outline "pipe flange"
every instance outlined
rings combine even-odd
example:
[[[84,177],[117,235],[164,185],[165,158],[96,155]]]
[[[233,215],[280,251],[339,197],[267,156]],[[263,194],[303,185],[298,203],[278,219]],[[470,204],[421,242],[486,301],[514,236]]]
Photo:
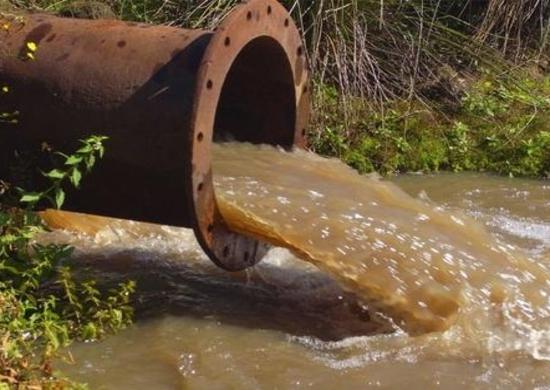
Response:
[[[267,251],[268,246],[252,238],[243,236],[231,231],[224,222],[216,204],[211,166],[212,146],[217,108],[225,81],[233,63],[244,47],[257,38],[269,37],[283,49],[294,79],[296,113],[292,137],[294,146],[304,147],[309,110],[308,83],[308,68],[305,50],[297,27],[286,9],[275,0],[250,0],[237,5],[217,28],[205,52],[198,74],[191,124],[192,157],[187,171],[192,173],[188,191],[193,194],[191,209],[193,213],[195,234],[202,248],[217,265],[229,271],[238,271],[249,267],[260,261]]]

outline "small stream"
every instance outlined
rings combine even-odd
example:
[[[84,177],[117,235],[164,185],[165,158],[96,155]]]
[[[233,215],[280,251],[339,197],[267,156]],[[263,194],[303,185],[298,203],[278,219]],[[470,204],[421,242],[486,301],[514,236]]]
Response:
[[[480,349],[456,328],[412,337],[397,329],[387,317],[370,311],[360,299],[311,265],[297,259],[285,249],[274,248],[256,268],[232,275],[216,268],[202,253],[190,230],[111,220],[108,225],[100,225],[88,234],[57,231],[48,235],[47,240],[68,242],[76,247],[75,259],[85,272],[106,282],[132,278],[138,281],[137,322],[131,328],[100,342],[75,344],[69,350],[75,362],[71,364],[59,363],[57,367],[73,379],[101,389],[247,388],[362,388],[366,386],[423,388],[438,385],[446,388],[483,387],[547,389],[550,384],[550,362],[547,355],[536,352],[550,350],[550,334],[546,331],[532,335],[520,345],[502,345],[503,335],[495,334],[494,343]],[[412,196],[451,212],[464,213],[482,223],[498,240],[517,246],[542,264],[550,266],[550,182],[507,178],[478,174],[402,175],[391,179]]]

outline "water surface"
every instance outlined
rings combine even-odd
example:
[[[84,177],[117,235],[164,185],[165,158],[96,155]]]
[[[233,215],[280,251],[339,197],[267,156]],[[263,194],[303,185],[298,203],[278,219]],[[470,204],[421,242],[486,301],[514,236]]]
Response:
[[[75,379],[89,383],[92,388],[159,388],[204,387],[267,388],[396,386],[432,386],[438,384],[452,389],[467,386],[541,387],[550,385],[550,335],[540,311],[531,319],[528,314],[545,303],[534,295],[549,292],[544,280],[518,277],[517,270],[543,274],[550,263],[550,183],[470,174],[417,175],[394,178],[397,183],[417,200],[411,199],[395,187],[374,179],[357,178],[355,185],[363,187],[367,179],[371,187],[358,191],[342,188],[337,202],[318,205],[330,194],[331,186],[304,189],[303,177],[293,184],[268,180],[279,168],[257,156],[254,176],[240,168],[240,176],[220,171],[231,165],[218,165],[218,182],[228,204],[248,185],[241,199],[256,196],[254,218],[280,218],[269,222],[272,227],[285,220],[292,225],[279,227],[288,241],[299,233],[317,241],[302,252],[314,259],[330,259],[326,274],[282,249],[274,249],[265,261],[251,271],[231,275],[215,268],[201,252],[189,230],[118,221],[98,222],[86,233],[55,232],[49,238],[69,241],[77,247],[76,261],[89,265],[104,279],[117,279],[123,275],[137,279],[141,286],[137,325],[99,343],[78,344],[71,348],[76,364],[62,368]],[[399,291],[399,285],[414,286],[414,269],[434,273],[434,263],[427,261],[404,261],[393,264],[395,272],[386,273],[386,263],[379,268],[379,287],[410,300],[398,306],[391,294],[377,295],[351,284],[359,271],[339,262],[347,253],[335,258],[336,244],[361,233],[356,229],[333,240],[323,236],[324,218],[318,217],[317,235],[311,233],[313,220],[288,207],[296,200],[309,211],[326,212],[338,205],[342,219],[331,217],[333,231],[356,228],[354,211],[372,225],[362,231],[369,246],[350,260],[360,265],[377,255],[380,261],[391,257],[387,254],[401,252],[410,257],[424,259],[422,250],[410,247],[414,240],[428,249],[447,249],[441,257],[443,270],[471,272],[499,263],[488,277],[484,270],[471,284],[469,277],[447,278],[428,273],[424,283],[436,282],[435,287],[419,292],[426,298],[442,296],[457,304],[449,316],[416,315],[415,290]],[[461,251],[482,258],[482,267],[471,269],[445,263],[445,252],[458,259]],[[485,282],[503,274],[516,276],[495,292],[480,292]],[[405,330],[426,330],[431,321],[448,329],[411,337]],[[264,204],[258,198],[257,184],[270,185]],[[328,183],[343,181],[342,171],[338,167]],[[528,294],[516,299],[515,293],[526,285]],[[327,255],[310,256],[321,247]],[[396,235],[411,233],[402,243]],[[456,318],[462,315],[465,320],[455,327]],[[74,223],[69,216],[59,225]],[[275,194],[278,185],[285,194]],[[231,188],[230,183],[237,181],[241,185]],[[467,301],[473,296],[483,302]],[[447,282],[452,288],[442,292]],[[514,307],[518,301],[528,306]],[[274,214],[273,202],[279,203]]]

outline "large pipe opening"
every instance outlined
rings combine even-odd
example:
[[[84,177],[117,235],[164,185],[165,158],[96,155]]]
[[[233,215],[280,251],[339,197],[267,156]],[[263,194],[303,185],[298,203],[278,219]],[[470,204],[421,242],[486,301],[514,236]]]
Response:
[[[288,56],[283,47],[274,38],[267,36],[261,36],[250,41],[238,52],[223,81],[215,112],[212,142],[236,141],[257,144],[268,144],[289,147],[294,145],[296,125],[296,96],[294,84],[295,78]],[[229,269],[241,269],[243,264],[253,264],[262,258],[269,245],[244,237],[223,240],[223,248],[219,248],[215,258],[224,263],[220,265]],[[218,230],[218,236],[234,235],[223,228]],[[219,218],[217,224],[223,226],[223,216],[217,214]],[[237,243],[232,246],[226,243],[231,241]],[[212,194],[215,199],[215,190],[212,185]]]
[[[238,55],[227,74],[216,111],[214,130],[214,142],[233,140],[243,142],[272,144],[287,147],[293,145],[296,119],[296,99],[294,85],[294,76],[287,56],[284,50],[277,41],[270,37],[265,36],[254,39],[246,45]]]
[[[193,194],[193,224],[198,241],[205,251],[216,264],[230,271],[242,270],[260,261],[266,250],[265,245],[252,238],[230,231],[217,207],[211,162],[212,142],[235,141],[276,145],[287,147],[305,145],[305,127],[308,119],[309,101],[307,91],[307,64],[299,32],[282,5],[272,0],[256,0],[244,3],[227,16],[217,29],[206,50],[198,74],[191,126],[193,136],[192,155],[188,169],[192,175],[187,191]]]

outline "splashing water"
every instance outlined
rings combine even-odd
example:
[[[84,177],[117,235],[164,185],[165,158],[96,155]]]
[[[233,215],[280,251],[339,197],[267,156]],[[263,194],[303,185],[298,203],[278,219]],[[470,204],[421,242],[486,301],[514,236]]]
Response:
[[[550,273],[543,263],[527,257],[510,245],[496,240],[471,218],[458,213],[449,213],[428,203],[413,199],[394,185],[374,177],[363,177],[337,160],[324,159],[314,154],[299,150],[287,152],[268,146],[228,143],[215,145],[213,164],[218,205],[225,220],[232,229],[286,247],[334,278],[345,288],[356,293],[373,308],[391,317],[397,325],[412,335],[449,329],[474,339],[490,350],[528,350],[536,359],[550,359]]]
[[[262,262],[245,272],[233,274],[220,270],[204,255],[190,230],[64,213],[48,213],[44,216],[50,225],[62,229],[44,235],[40,240],[67,243],[76,248],[73,259],[87,277],[115,282],[127,278],[136,280],[140,291],[136,305],[137,321],[130,329],[97,343],[76,343],[69,349],[76,363],[69,366],[60,362],[55,366],[77,381],[88,382],[91,388],[135,389],[212,388],[295,388],[305,386],[316,388],[363,388],[367,386],[431,388],[436,385],[446,388],[528,388],[547,389],[550,383],[549,338],[544,316],[539,312],[530,320],[525,320],[510,297],[504,304],[484,306],[484,301],[457,308],[456,323],[447,330],[411,337],[368,309],[355,294],[345,291],[331,278],[306,261],[300,260],[284,249],[274,248]],[[494,236],[486,239],[498,247],[513,243],[526,250],[541,266],[550,264],[550,188],[549,182],[462,173],[458,174],[410,175],[391,178],[412,195],[420,194],[421,201],[413,201],[392,185],[373,178],[357,177],[364,185],[373,187],[354,196],[351,192],[341,198],[352,198],[358,203],[381,184],[416,207],[425,208],[441,215],[452,226],[449,214],[465,222],[464,230],[484,231],[479,225],[460,213],[466,213],[484,224]],[[276,151],[279,160],[291,158],[287,165],[296,165],[286,173],[298,174],[303,165],[317,163],[316,171],[322,172],[330,162],[313,156],[292,159],[292,155]],[[297,179],[293,187],[277,190],[286,194],[277,203],[299,202],[294,193],[313,184]],[[416,220],[403,216],[402,228],[415,225],[421,232],[433,222],[421,216]],[[313,213],[314,201],[327,193],[314,189],[303,206]],[[408,211],[397,203],[382,217],[386,221]],[[435,226],[437,234],[447,232],[454,243],[464,240],[459,230],[457,235]],[[280,168],[271,162],[265,172],[257,171],[253,175],[274,174]],[[288,178],[279,176],[276,183],[283,187]],[[245,171],[239,169],[230,174],[236,178]],[[241,164],[243,169],[251,164],[250,158]],[[372,230],[365,228],[365,235],[375,235]],[[466,290],[477,288],[466,282]],[[505,292],[513,294],[515,290],[509,287]],[[278,212],[289,212],[278,205]],[[336,279],[349,290],[351,286]]]

